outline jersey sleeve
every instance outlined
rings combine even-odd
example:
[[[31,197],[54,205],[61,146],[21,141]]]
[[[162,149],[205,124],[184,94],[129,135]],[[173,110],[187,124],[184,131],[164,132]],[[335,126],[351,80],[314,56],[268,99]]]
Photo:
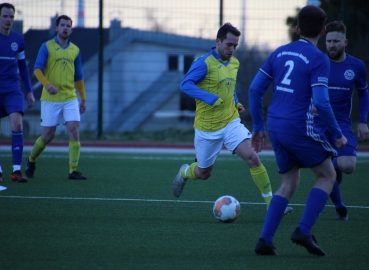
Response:
[[[249,91],[249,107],[252,119],[253,125],[253,131],[255,132],[264,131],[264,121],[262,109],[263,97],[267,90],[269,85],[273,80],[261,71],[259,71],[252,82]]]
[[[328,88],[328,80],[330,69],[330,61],[327,55],[323,54],[317,56],[317,58],[313,59],[313,64],[312,68],[310,72],[311,76],[311,87],[322,86],[326,88]]]
[[[19,50],[17,54],[17,58],[19,70],[20,75],[23,81],[25,87],[28,93],[33,91],[30,78],[29,70],[26,62],[25,51],[25,45],[24,40],[22,37],[19,46]]]
[[[82,64],[81,57],[81,53],[79,52],[74,62],[75,68],[75,72],[74,79],[75,83],[77,81],[83,80],[84,78],[82,70]]]
[[[361,61],[359,61],[358,77],[357,82],[356,80],[355,85],[356,89],[360,90],[361,89],[367,89],[368,87],[367,81],[366,78],[366,68],[363,62]]]
[[[218,96],[215,95],[203,90],[196,86],[200,82],[206,77],[208,70],[207,66],[203,59],[200,59],[193,63],[193,64],[188,72],[182,81],[180,87],[181,91],[182,91],[193,98],[201,101],[210,105],[214,105],[214,103],[218,100]]]
[[[39,69],[41,69],[44,74],[44,70],[48,57],[48,49],[46,45],[46,43],[43,43],[40,48],[38,53],[34,67],[34,70]]]

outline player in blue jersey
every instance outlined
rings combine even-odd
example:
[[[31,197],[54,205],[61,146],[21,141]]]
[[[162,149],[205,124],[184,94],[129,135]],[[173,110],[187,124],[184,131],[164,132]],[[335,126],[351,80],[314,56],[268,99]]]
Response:
[[[266,170],[251,145],[251,133],[240,121],[239,113],[244,112],[244,107],[238,101],[235,88],[239,62],[233,55],[239,41],[240,31],[229,23],[225,23],[218,31],[216,41],[216,47],[211,48],[210,52],[195,61],[182,81],[180,88],[186,94],[196,99],[196,114],[194,123],[195,133],[195,148],[197,161],[189,165],[183,163],[173,182],[172,188],[174,197],[180,196],[188,179],[194,180],[198,179],[206,180],[211,176],[214,164],[223,146],[243,159],[250,169],[251,176],[259,189],[268,207],[272,196],[271,184]],[[292,207],[285,207],[285,215],[292,211]]]
[[[65,123],[69,139],[69,170],[68,179],[75,180],[84,180],[88,179],[76,170],[79,162],[80,154],[79,126],[81,115],[86,111],[86,96],[85,92],[80,50],[74,43],[70,42],[69,37],[72,32],[72,22],[71,18],[65,15],[60,15],[56,21],[56,28],[57,35],[52,39],[42,44],[37,57],[34,68],[34,74],[43,86],[41,98],[41,124],[43,127],[42,134],[36,141],[27,160],[27,166],[25,171],[28,178],[33,178],[36,168],[35,164],[37,159],[49,143],[53,140],[60,117],[63,116]],[[81,103],[78,102],[75,86],[76,86],[81,98]]]
[[[9,3],[2,3],[0,6],[0,118],[9,117],[12,135],[12,154],[13,172],[11,178],[13,182],[27,183],[27,179],[22,175],[21,168],[23,153],[24,140],[23,131],[24,97],[20,84],[21,77],[27,91],[27,95],[26,99],[28,104],[28,108],[32,108],[35,101],[25,55],[25,43],[23,37],[19,34],[11,31],[14,21],[15,7]],[[0,180],[2,180],[2,170],[0,166]]]
[[[343,148],[347,141],[338,125],[329,102],[328,91],[329,61],[328,57],[317,49],[316,45],[321,35],[325,33],[325,25],[326,15],[321,8],[310,5],[301,9],[297,17],[298,23],[296,30],[300,37],[299,40],[280,47],[271,54],[267,61],[259,70],[250,87],[249,94],[250,110],[253,122],[253,128],[252,143],[256,151],[260,152],[265,142],[266,133],[264,127],[264,121],[262,113],[262,97],[266,92],[269,86],[273,81],[273,97],[268,110],[268,132],[275,153],[278,170],[281,176],[281,185],[273,197],[266,215],[261,235],[255,247],[255,253],[262,255],[278,255],[273,243],[273,239],[282,219],[284,210],[300,184],[300,168],[310,168],[317,178],[316,182],[310,192],[306,202],[306,206],[298,226],[292,234],[291,238],[292,242],[305,247],[309,253],[323,257],[326,253],[317,245],[315,237],[311,235],[311,230],[325,206],[332,189],[336,176],[330,157],[337,154],[335,150],[324,133],[315,127],[313,110],[315,105],[323,122],[334,137],[336,148]]]
[[[337,175],[337,180],[330,195],[330,197],[336,208],[336,220],[348,220],[348,216],[347,209],[342,201],[339,185],[342,179],[342,173],[349,174],[353,173],[356,165],[356,151],[358,142],[357,137],[353,134],[351,124],[352,99],[354,88],[357,90],[360,115],[359,123],[357,127],[357,136],[362,141],[366,141],[369,137],[369,133],[367,123],[367,118],[369,105],[368,96],[368,85],[366,79],[366,69],[364,63],[345,52],[345,48],[348,43],[346,36],[346,26],[340,21],[335,21],[326,25],[326,45],[327,53],[330,59],[330,67],[329,84],[328,88],[330,101],[334,114],[341,129],[348,141],[346,147],[342,149],[336,149],[338,155],[332,159]],[[320,126],[324,125],[318,116],[315,121]]]

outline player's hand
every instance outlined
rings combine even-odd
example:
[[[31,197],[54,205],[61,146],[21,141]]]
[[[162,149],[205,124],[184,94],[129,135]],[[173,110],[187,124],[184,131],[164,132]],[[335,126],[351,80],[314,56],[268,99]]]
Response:
[[[338,149],[344,148],[347,143],[347,140],[343,134],[342,137],[338,139],[337,138],[335,144],[336,148],[340,148]]]
[[[363,123],[359,123],[359,125],[357,127],[357,135],[359,139],[360,142],[364,142],[369,139],[369,130],[367,124]]]
[[[237,107],[238,113],[240,114],[244,112],[245,110],[243,106],[241,105]]]
[[[27,95],[28,109],[29,107],[29,109],[33,107],[35,103],[35,99],[33,93],[31,92],[30,91]]]
[[[257,153],[261,152],[262,148],[262,147],[266,145],[266,132],[264,131],[260,131],[262,132],[253,132],[252,135],[251,142],[254,149]]]
[[[80,104],[79,105],[80,114],[83,114],[86,110],[86,100],[82,100]]]
[[[58,93],[58,90],[54,85],[50,84],[45,87],[45,88],[49,94],[54,95]]]

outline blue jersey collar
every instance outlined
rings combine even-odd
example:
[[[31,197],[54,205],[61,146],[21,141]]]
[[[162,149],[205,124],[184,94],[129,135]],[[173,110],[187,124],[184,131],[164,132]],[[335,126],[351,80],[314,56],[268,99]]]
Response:
[[[211,52],[214,57],[220,62],[225,65],[227,65],[230,61],[230,59],[226,61],[221,60],[220,56],[215,50],[216,47],[211,47]]]
[[[54,41],[60,45],[60,47],[64,48],[68,48],[70,44],[70,40],[68,38],[67,45],[65,47],[60,44],[57,38],[57,36],[55,36],[54,39]]]

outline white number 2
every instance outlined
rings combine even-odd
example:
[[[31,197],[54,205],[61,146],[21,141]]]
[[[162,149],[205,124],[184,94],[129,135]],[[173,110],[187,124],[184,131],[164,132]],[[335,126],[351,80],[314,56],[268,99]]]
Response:
[[[291,81],[289,78],[288,80],[288,78],[292,71],[294,67],[294,62],[291,60],[290,60],[285,63],[285,66],[289,66],[289,68],[283,79],[281,83],[283,84],[290,85]]]

